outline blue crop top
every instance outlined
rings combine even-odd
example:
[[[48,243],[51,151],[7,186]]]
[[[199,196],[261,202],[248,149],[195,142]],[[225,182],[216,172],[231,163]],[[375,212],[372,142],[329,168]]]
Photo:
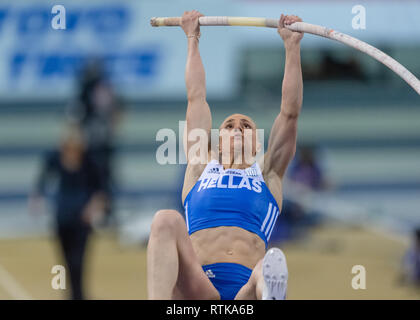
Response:
[[[269,240],[279,213],[279,209],[276,201],[264,181],[259,165],[255,162],[251,167],[244,169],[224,169],[222,165],[216,160],[212,160],[207,165],[200,177],[185,199],[184,204],[186,220],[189,235],[199,230],[209,228],[221,226],[234,226],[242,228],[256,234],[265,242],[266,246]]]

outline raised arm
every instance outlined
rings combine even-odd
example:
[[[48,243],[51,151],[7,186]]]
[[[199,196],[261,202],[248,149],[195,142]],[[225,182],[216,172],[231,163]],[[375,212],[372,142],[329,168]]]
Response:
[[[207,135],[208,140],[210,137],[210,132],[212,124],[211,112],[208,104],[206,100],[206,86],[204,66],[203,65],[199,50],[199,45],[200,29],[198,21],[199,17],[204,15],[194,10],[189,12],[185,12],[182,18],[181,26],[187,36],[188,46],[188,52],[185,75],[188,103],[186,116],[187,126],[187,134],[188,136],[193,129],[203,129]],[[188,156],[190,148],[195,142],[193,141],[189,141],[186,149],[188,163],[190,159]],[[184,135],[184,147],[185,145],[185,141],[186,135]]]
[[[297,122],[301,109],[303,97],[303,86],[300,53],[300,41],[303,37],[303,33],[290,31],[283,26],[302,20],[296,16],[285,16],[281,15],[278,31],[284,42],[286,55],[285,62],[285,68],[282,89],[282,94],[281,109],[279,114],[276,118],[271,131],[269,139],[267,152],[265,158],[265,164],[264,171],[273,172],[282,178],[286,170],[289,163],[294,156],[296,150],[297,130]]]

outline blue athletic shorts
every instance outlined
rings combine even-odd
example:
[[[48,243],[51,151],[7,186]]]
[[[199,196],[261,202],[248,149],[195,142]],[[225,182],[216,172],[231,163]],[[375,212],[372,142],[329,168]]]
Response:
[[[238,292],[248,281],[251,275],[252,270],[242,265],[234,263],[216,263],[202,266],[203,269],[207,276],[218,291],[222,300],[233,300]]]

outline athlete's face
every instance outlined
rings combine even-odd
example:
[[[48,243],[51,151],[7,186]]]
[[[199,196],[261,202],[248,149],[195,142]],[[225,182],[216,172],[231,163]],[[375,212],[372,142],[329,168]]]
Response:
[[[225,119],[219,129],[220,136],[219,139],[219,151],[224,155],[229,152],[234,154],[234,152],[239,152],[246,157],[247,156],[253,157],[257,152],[258,147],[256,126],[254,122],[250,117],[240,114],[233,114]]]

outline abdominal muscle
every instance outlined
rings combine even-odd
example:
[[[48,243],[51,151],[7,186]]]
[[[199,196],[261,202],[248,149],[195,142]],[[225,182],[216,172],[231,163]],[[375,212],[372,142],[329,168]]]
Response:
[[[195,252],[202,266],[203,265],[218,263],[236,263],[247,267],[253,269],[259,260],[264,257],[265,251],[265,243],[258,235],[238,227],[221,226],[219,227],[204,229],[194,232],[190,237]]]

